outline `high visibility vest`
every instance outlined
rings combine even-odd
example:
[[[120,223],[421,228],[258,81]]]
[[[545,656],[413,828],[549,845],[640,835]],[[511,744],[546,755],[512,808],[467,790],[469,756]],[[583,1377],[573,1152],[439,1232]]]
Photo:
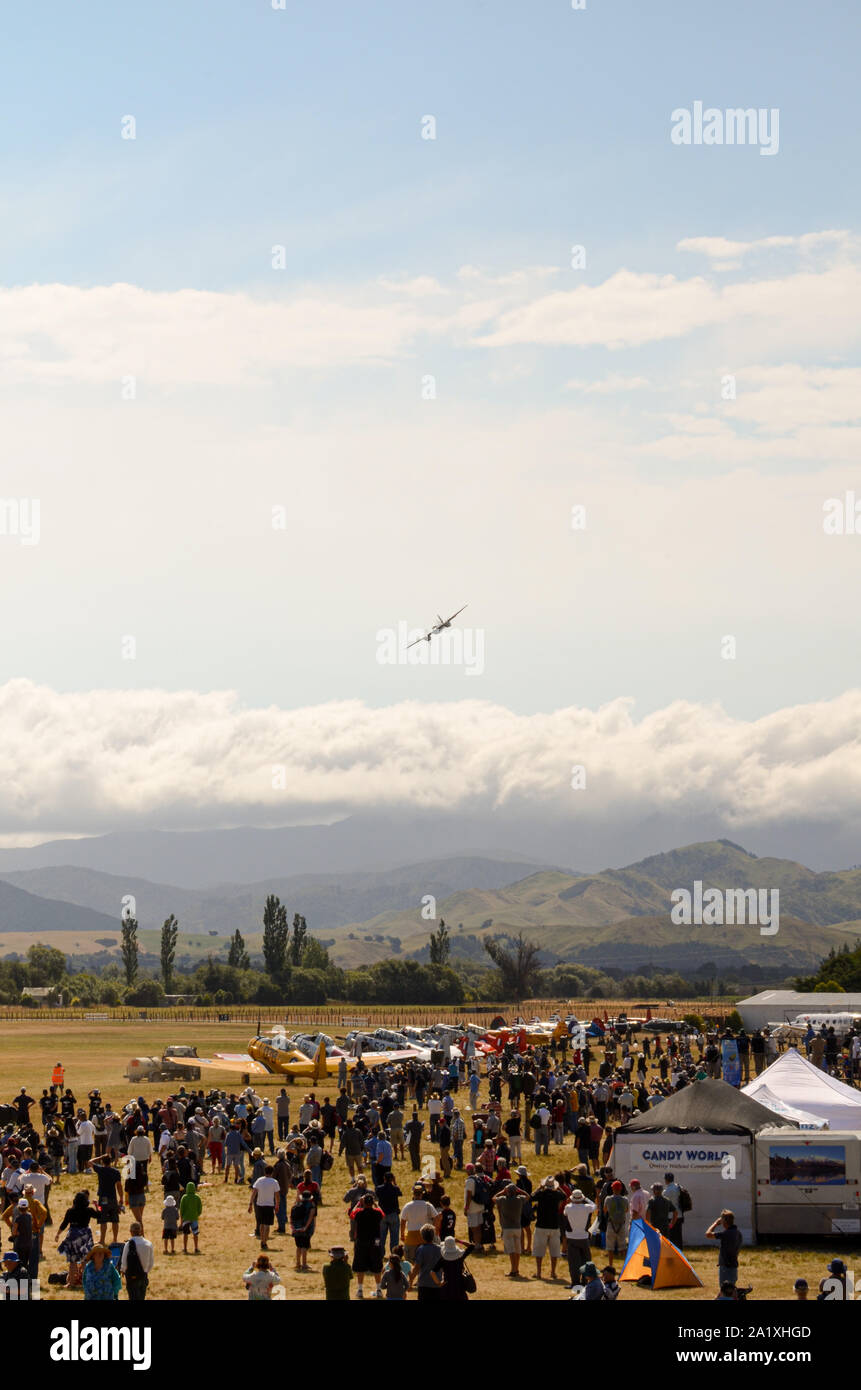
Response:
[[[64,1080],[64,1068],[58,1064],[53,1070],[52,1075],[52,1084],[56,1086],[63,1086]]]

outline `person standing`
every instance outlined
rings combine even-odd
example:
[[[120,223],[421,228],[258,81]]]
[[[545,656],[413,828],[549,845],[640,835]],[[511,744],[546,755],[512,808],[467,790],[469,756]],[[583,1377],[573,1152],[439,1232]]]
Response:
[[[353,1275],[346,1249],[342,1246],[334,1246],[329,1251],[330,1261],[323,1266],[322,1275],[324,1284],[326,1301],[350,1301],[350,1285]]]
[[[421,1166],[421,1142],[424,1125],[418,1115],[418,1110],[414,1106],[411,1118],[405,1128],[405,1133],[407,1140],[410,1159],[412,1170],[418,1172]]]
[[[646,1219],[661,1235],[672,1240],[671,1229],[675,1220],[675,1210],[664,1195],[662,1183],[654,1183],[651,1189],[651,1196],[646,1209]]]
[[[290,1098],[283,1086],[276,1101],[276,1110],[279,1141],[286,1138],[290,1129]]]
[[[738,1255],[743,1242],[743,1237],[735,1222],[734,1214],[726,1208],[705,1232],[706,1238],[715,1240],[719,1242],[718,1263],[718,1281],[720,1285],[728,1283],[734,1286],[738,1284]]]
[[[624,1256],[627,1250],[629,1221],[629,1199],[625,1196],[622,1181],[616,1180],[611,1183],[610,1193],[604,1198],[603,1213],[606,1219],[605,1234],[605,1250],[608,1256],[618,1253]]]
[[[376,1201],[383,1214],[380,1237],[381,1241],[381,1251],[385,1255],[386,1237],[388,1233],[389,1246],[392,1251],[399,1240],[400,1207],[399,1200],[403,1193],[397,1185],[393,1174],[390,1169],[385,1175],[381,1184],[376,1187]]]
[[[381,1299],[380,1283],[383,1265],[383,1255],[381,1241],[383,1214],[372,1193],[366,1193],[356,1208],[349,1214],[355,1234],[352,1268],[357,1278],[356,1299],[364,1299],[364,1278],[366,1273],[372,1274],[375,1282],[374,1298]]]
[[[186,1186],[185,1191],[180,1201],[179,1214],[183,1239],[183,1253],[188,1254],[188,1240],[190,1234],[193,1238],[194,1254],[199,1253],[199,1220],[202,1209],[202,1202],[194,1182],[190,1180]]]
[[[580,1189],[574,1189],[571,1194],[571,1201],[564,1207],[565,1232],[567,1244],[567,1255],[572,1289],[578,1284],[581,1267],[589,1261],[590,1253],[588,1230],[590,1219],[596,1208],[594,1203],[587,1200]]]
[[[142,1301],[146,1299],[149,1278],[154,1262],[154,1253],[152,1244],[143,1238],[141,1223],[133,1222],[130,1229],[130,1237],[123,1249],[120,1266],[121,1273],[125,1279],[128,1301]]]
[[[671,1239],[678,1249],[683,1249],[684,1237],[684,1214],[681,1208],[681,1187],[675,1180],[673,1172],[669,1172],[664,1175],[665,1184],[663,1194],[673,1209],[674,1215],[671,1231]]]
[[[252,1186],[252,1195],[248,1208],[249,1214],[254,1206],[256,1210],[256,1223],[262,1251],[267,1251],[269,1234],[280,1206],[281,1192],[279,1181],[275,1176],[272,1165],[267,1165],[263,1175],[257,1178]]]

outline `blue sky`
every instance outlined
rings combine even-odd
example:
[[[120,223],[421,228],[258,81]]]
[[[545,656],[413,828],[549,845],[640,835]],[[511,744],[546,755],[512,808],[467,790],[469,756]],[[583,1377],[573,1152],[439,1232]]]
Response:
[[[641,793],[715,804],[741,758],[745,805],[833,809],[861,788],[857,754],[858,640],[847,596],[858,590],[861,532],[825,533],[822,509],[861,487],[861,257],[854,102],[860,11],[852,4],[607,4],[297,4],[43,6],[7,15],[0,70],[0,404],[4,419],[0,585],[10,759],[24,759],[0,833],[29,832],[29,801],[39,802],[39,826],[69,832],[86,776],[108,745],[140,757],[147,815],[162,803],[144,752],[163,728],[175,729],[192,808],[207,798],[233,821],[257,805],[240,766],[223,785],[195,741],[222,748],[248,711],[264,765],[286,728],[324,788],[303,787],[296,804],[348,808],[419,775],[430,746],[453,771],[446,794],[456,801],[467,749],[477,752],[479,782],[537,794],[566,780],[582,734],[618,792],[637,763]],[[486,645],[482,669],[381,662],[379,633],[423,626],[467,603],[464,622]],[[780,149],[673,144],[672,111],[699,101],[716,108],[779,109]],[[64,810],[44,792],[32,720],[72,759]],[[115,765],[93,783],[90,827],[113,804]],[[15,521],[20,498],[40,502],[41,536],[31,546]],[[365,716],[321,710],[331,702],[362,702]],[[370,769],[389,768],[378,792],[367,790]],[[572,531],[572,507],[583,505],[589,525]],[[424,116],[436,118],[436,140],[420,138]],[[571,267],[571,246],[586,247],[586,266]],[[136,139],[120,138],[125,116],[135,117]],[[272,268],[272,247],[285,247],[285,269]]]
[[[577,13],[564,3],[289,4],[282,12],[263,2],[174,6],[155,1],[142,7],[44,5],[6,16],[2,69],[3,160],[7,210],[2,238],[6,284],[49,278],[82,285],[127,278],[151,287],[235,288],[266,278],[261,246],[289,242],[290,275],[300,278],[364,278],[373,273],[447,273],[464,261],[564,263],[571,240],[591,247],[587,277],[601,277],[619,265],[667,269],[677,228],[746,238],[804,230],[812,207],[822,226],[842,225],[857,212],[856,137],[846,111],[854,85],[861,13],[855,5],[758,4],[592,3]],[[781,149],[778,159],[713,149],[707,162],[667,140],[670,110],[698,99],[719,106],[780,107]],[[429,112],[439,121],[437,142],[417,141],[419,118]],[[119,141],[119,119],[129,112],[138,120],[136,143]]]

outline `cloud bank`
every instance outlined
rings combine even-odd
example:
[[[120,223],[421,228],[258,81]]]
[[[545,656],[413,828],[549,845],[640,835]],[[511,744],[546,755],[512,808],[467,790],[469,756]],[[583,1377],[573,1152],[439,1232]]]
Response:
[[[655,816],[718,817],[730,828],[766,827],[792,820],[858,825],[861,802],[861,689],[829,701],[783,709],[751,722],[731,717],[718,706],[678,702],[638,720],[630,699],[618,699],[596,710],[571,708],[523,717],[490,702],[400,703],[379,709],[347,700],[298,709],[245,708],[233,692],[98,691],[65,694],[19,679],[0,687],[0,743],[6,776],[0,788],[0,831],[5,834],[97,833],[120,829],[206,827],[247,823],[278,825],[309,817],[321,821],[360,810],[424,809],[450,812],[475,808],[610,822]],[[573,766],[585,768],[586,788],[572,791]]]

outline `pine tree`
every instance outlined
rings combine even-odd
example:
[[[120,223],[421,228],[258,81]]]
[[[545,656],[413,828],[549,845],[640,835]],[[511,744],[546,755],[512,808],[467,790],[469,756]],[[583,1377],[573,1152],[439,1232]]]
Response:
[[[280,903],[280,899],[274,895],[269,895],[266,900],[263,917],[263,951],[266,970],[274,980],[283,974],[286,965],[289,933],[286,908]]]
[[[244,940],[238,928],[231,938],[228,956],[228,965],[243,970],[250,969],[250,958],[245,946]]]
[[[293,966],[299,967],[302,962],[302,957],[305,949],[307,937],[307,927],[305,917],[297,913],[293,917],[293,933],[290,942],[290,959]]]
[[[121,924],[121,931],[122,939],[121,950],[127,986],[131,988],[134,984],[138,970],[138,947],[137,936],[138,924],[137,919],[130,915],[123,918]]]
[[[161,932],[160,960],[165,993],[170,993],[171,989],[178,934],[178,923],[176,917],[172,914],[164,921]]]
[[[444,919],[440,919],[438,931],[431,933],[429,946],[430,950],[430,962],[435,965],[444,966],[448,963],[450,952],[450,937]]]

